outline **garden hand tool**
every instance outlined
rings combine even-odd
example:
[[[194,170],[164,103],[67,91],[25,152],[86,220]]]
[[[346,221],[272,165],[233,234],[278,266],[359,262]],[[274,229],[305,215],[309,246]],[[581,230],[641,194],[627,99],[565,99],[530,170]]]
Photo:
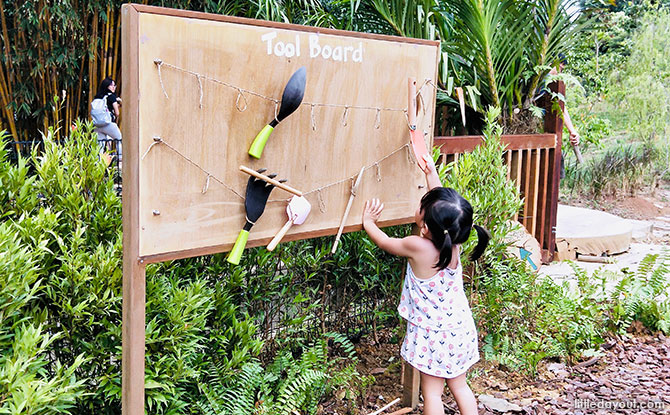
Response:
[[[246,245],[251,227],[253,226],[263,213],[268,199],[274,185],[254,176],[250,176],[246,186],[245,202],[246,222],[243,228],[240,232],[234,245],[227,259],[228,262],[238,266],[242,253]],[[266,177],[273,179],[277,174],[273,174]],[[257,173],[263,173],[266,169],[261,169]]]
[[[426,163],[423,156],[428,155],[428,151],[426,147],[423,134],[417,129],[416,122],[416,115],[417,111],[416,104],[416,82],[414,78],[408,78],[408,121],[410,132],[410,139],[416,160],[419,166],[423,171],[426,167]]]
[[[579,145],[574,145],[572,146],[576,157],[579,164],[583,163],[583,158],[580,150]]]
[[[284,184],[286,180],[284,179],[278,181],[273,179],[275,175],[267,176],[261,173],[266,169],[262,169],[258,171],[253,170],[245,166],[241,165],[238,167],[241,171],[264,181],[275,186],[276,187],[286,191],[295,195],[299,197],[302,196],[302,192]]]
[[[287,206],[286,211],[289,219],[286,223],[267,246],[267,251],[273,251],[278,244],[288,231],[292,225],[300,225],[305,221],[311,210],[311,204],[303,197],[293,196]]]
[[[258,159],[260,158],[266,143],[273,129],[284,119],[294,112],[300,105],[303,99],[306,81],[306,67],[301,67],[292,75],[285,87],[283,93],[279,111],[275,118],[259,132],[252,143],[248,153],[252,156]]]
[[[356,180],[351,189],[351,194],[343,216],[339,227],[331,253],[333,254],[336,252],[342,232],[352,204],[354,199],[361,180],[363,174],[366,167],[362,167]]]

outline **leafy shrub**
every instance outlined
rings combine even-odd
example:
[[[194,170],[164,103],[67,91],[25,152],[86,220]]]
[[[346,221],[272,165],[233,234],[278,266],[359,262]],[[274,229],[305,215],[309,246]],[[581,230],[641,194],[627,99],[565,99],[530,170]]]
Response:
[[[497,109],[489,109],[486,115],[486,123],[483,133],[483,144],[477,147],[470,153],[464,154],[458,159],[458,163],[451,164],[443,173],[445,186],[454,188],[467,200],[471,203],[474,209],[474,223],[487,228],[491,234],[492,238],[490,244],[485,253],[488,257],[500,260],[507,245],[504,240],[506,235],[520,225],[511,221],[523,204],[515,185],[507,180],[507,169],[504,164],[502,155],[504,150],[504,146],[501,141],[502,127],[495,122],[501,112]],[[476,243],[476,236],[469,240],[470,245]]]
[[[343,387],[354,390],[353,382],[358,376],[355,366],[357,362],[353,345],[343,336],[333,333],[326,333],[323,337],[302,351],[301,357],[297,359],[288,350],[280,353],[271,364],[263,368],[258,361],[247,362],[228,382],[202,386],[205,399],[199,402],[198,406],[204,414],[222,414],[239,415],[268,413],[273,414],[296,413],[316,413],[317,405],[322,397],[336,388]],[[342,355],[334,355],[337,345]]]
[[[597,198],[605,193],[629,192],[634,193],[642,184],[652,182],[654,178],[653,169],[654,162],[658,157],[657,148],[646,143],[625,143],[607,148],[601,153],[595,154],[581,165],[567,164],[563,185],[573,191],[582,190]]]
[[[45,321],[45,314],[34,307],[47,290],[44,280],[49,277],[41,265],[49,253],[47,235],[32,232],[31,226],[37,223],[52,223],[57,215],[41,208],[32,221],[22,217],[0,223],[0,340],[0,413],[19,413],[46,414],[67,412],[85,395],[84,380],[78,372],[86,362],[83,354],[77,353],[64,360],[53,354],[54,344],[62,338],[64,333],[51,331]],[[0,188],[0,199],[5,217],[11,217],[14,210],[24,206],[35,208],[35,200],[28,190],[32,180],[27,180],[23,183],[15,178],[26,177],[26,163],[13,166],[7,164],[4,140],[0,140],[0,175],[3,184]]]
[[[91,124],[78,122],[65,141],[57,144],[49,132],[38,150],[13,164],[8,161],[5,142],[0,147],[0,246],[9,263],[0,264],[3,306],[0,326],[1,366],[7,364],[7,390],[34,390],[30,396],[12,392],[15,399],[5,405],[22,405],[37,414],[48,406],[55,412],[112,414],[120,411],[121,383],[121,290],[122,272],[121,203],[112,179],[114,174],[101,159]],[[246,250],[241,267],[230,266],[221,254],[148,265],[146,277],[146,409],[157,414],[189,413],[191,405],[201,401],[204,384],[232,385],[242,367],[255,363],[268,343],[264,358],[270,359],[275,346],[282,357],[288,349],[300,354],[304,343],[327,328],[349,320],[357,301],[369,303],[372,319],[391,315],[379,311],[394,302],[402,262],[383,254],[360,233],[344,235],[337,255],[329,255],[332,237],[281,244],[273,254],[262,248]],[[326,364],[317,358],[314,371],[328,366],[326,385],[348,383],[354,366]],[[300,405],[310,407],[332,389],[328,386]],[[363,327],[351,325],[343,328],[362,335]],[[391,232],[406,233],[408,226],[395,227]],[[345,340],[331,336],[329,340],[344,346]],[[300,359],[290,362],[299,366]]]

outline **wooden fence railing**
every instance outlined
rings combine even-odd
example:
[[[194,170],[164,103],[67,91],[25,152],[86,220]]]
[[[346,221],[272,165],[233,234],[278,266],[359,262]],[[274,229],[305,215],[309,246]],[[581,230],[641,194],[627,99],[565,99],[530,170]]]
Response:
[[[556,215],[558,199],[563,121],[561,117],[552,107],[551,101],[547,99],[543,104],[545,108],[544,134],[504,135],[500,138],[506,146],[506,151],[502,154],[507,168],[507,177],[515,183],[524,202],[522,209],[514,216],[541,245],[543,262],[548,263],[553,260],[555,248]],[[445,137],[434,137],[434,146],[441,146],[442,161],[446,163],[453,161],[457,162],[460,155],[471,151],[482,142],[482,136],[461,136]],[[563,82],[550,85],[552,91],[564,94]],[[562,112],[563,103],[559,103]]]
[[[553,258],[553,253],[555,230],[555,214],[552,214],[552,206],[557,203],[557,192],[558,188],[554,180],[555,160],[557,141],[556,133],[529,135],[502,135],[502,141],[506,146],[506,150],[502,156],[507,167],[507,177],[514,182],[524,203],[520,211],[515,215],[514,219],[519,221],[540,243],[543,251],[543,262],[550,262]],[[482,142],[482,136],[459,136],[457,137],[436,137],[433,143],[437,146],[441,146],[443,163],[457,162],[460,155],[471,151]]]

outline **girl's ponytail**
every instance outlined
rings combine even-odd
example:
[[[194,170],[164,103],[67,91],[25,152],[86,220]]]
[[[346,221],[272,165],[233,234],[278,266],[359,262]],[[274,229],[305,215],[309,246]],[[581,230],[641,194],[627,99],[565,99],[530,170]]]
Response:
[[[440,254],[438,262],[436,265],[437,269],[442,269],[446,267],[451,263],[452,257],[452,241],[450,236],[448,230],[444,230],[444,239],[441,247],[439,247]]]
[[[488,231],[484,228],[477,225],[473,225],[473,226],[477,233],[478,238],[478,242],[475,248],[470,255],[470,259],[473,261],[477,260],[483,253],[488,244],[490,239],[490,235]]]

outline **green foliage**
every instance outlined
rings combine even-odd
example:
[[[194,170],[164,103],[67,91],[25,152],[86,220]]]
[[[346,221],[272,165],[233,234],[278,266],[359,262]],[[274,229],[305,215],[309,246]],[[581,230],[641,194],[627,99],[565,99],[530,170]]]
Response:
[[[22,216],[0,222],[0,250],[2,258],[0,262],[0,397],[0,413],[13,414],[18,413],[47,414],[68,412],[85,393],[84,380],[76,373],[85,361],[83,354],[74,354],[63,360],[53,355],[54,345],[61,338],[63,333],[54,333],[45,327],[45,315],[34,307],[46,292],[44,280],[48,275],[41,265],[49,253],[47,235],[32,231],[31,225],[52,222],[56,217],[47,210],[39,209],[33,222]],[[6,217],[12,217],[16,210],[26,206],[35,207],[25,188],[33,181],[26,185],[12,179],[25,175],[26,163],[13,166],[8,164],[6,158],[4,134],[0,135],[0,170],[4,185],[0,191],[0,198],[3,202],[2,209]]]
[[[576,40],[579,32],[586,29],[590,23],[587,19],[579,18],[577,2],[570,0],[543,0],[526,2],[506,1],[455,1],[443,1],[442,13],[451,17],[450,31],[444,34],[442,48],[445,53],[442,80],[453,78],[454,83],[467,91],[466,104],[476,111],[483,113],[488,106],[495,106],[502,109],[503,120],[507,128],[536,130],[536,122],[531,122],[538,87],[556,61],[559,53],[566,52]],[[514,110],[520,110],[522,114],[516,114]]]
[[[316,413],[317,405],[321,398],[335,389],[342,387],[349,389],[353,388],[358,375],[355,367],[357,360],[353,346],[344,336],[333,333],[326,333],[323,337],[303,350],[300,358],[296,359],[291,352],[285,351],[279,354],[272,363],[264,368],[258,361],[249,361],[225,384],[206,384],[202,386],[205,399],[196,404],[204,414],[221,414],[240,415],[253,414]]]
[[[670,300],[667,295],[670,290],[670,251],[665,250],[662,254],[649,255],[642,260],[636,272],[625,272],[624,277],[616,285],[611,294],[610,299],[615,305],[610,313],[610,323],[620,332],[624,332],[633,321],[640,321],[651,330],[660,330],[667,334],[670,333]]]
[[[1,348],[0,371],[6,392],[16,399],[6,401],[0,411],[21,412],[21,405],[35,413],[52,412],[118,414],[121,394],[121,202],[113,183],[115,171],[108,169],[99,157],[99,150],[91,124],[78,123],[63,143],[55,143],[52,132],[45,135],[43,149],[13,163],[8,162],[5,142],[0,147],[0,213],[0,247],[5,259],[0,266],[0,344]],[[282,369],[267,368],[279,377],[265,393],[276,407],[294,405],[309,411],[334,388],[346,385],[352,391],[355,359],[353,345],[341,335],[329,334],[310,348],[301,348],[305,338],[330,327],[347,329],[339,325],[352,311],[349,304],[368,304],[371,319],[388,318],[400,280],[402,261],[383,254],[360,233],[344,235],[337,255],[330,255],[331,238],[281,244],[273,254],[262,248],[247,250],[239,268],[228,264],[222,254],[149,265],[146,276],[146,356],[145,381],[147,410],[159,414],[185,414],[203,398],[208,385],[226,385],[233,388],[240,369],[256,363],[266,344],[281,348]],[[408,232],[407,225],[390,230],[400,235]],[[351,334],[360,335],[363,327],[351,327]]]
[[[670,40],[664,34],[670,32],[670,12],[663,10],[656,12],[650,12],[644,17],[640,30],[632,39],[632,51],[630,57],[620,71],[616,71],[612,74],[610,91],[613,102],[618,102],[621,115],[626,117],[629,122],[630,133],[637,139],[653,142],[657,136],[667,133],[670,116],[670,58],[667,53],[670,48]]]
[[[667,9],[644,4],[636,6],[626,16],[622,12],[604,13],[603,24],[611,22],[613,26],[607,26],[608,42],[612,42],[605,56],[617,57],[619,61],[602,74],[608,87],[594,91],[602,96],[603,102],[574,94],[569,95],[571,116],[586,143],[598,140],[603,150],[592,149],[584,153],[589,155],[587,163],[578,165],[572,163],[573,157],[569,151],[564,151],[567,163],[566,176],[563,185],[572,191],[582,191],[596,197],[606,192],[627,191],[633,192],[645,185],[655,186],[657,181],[670,178],[670,122],[670,90],[667,85],[670,78],[670,60],[666,54],[670,46],[667,37],[659,34],[670,29],[670,14]],[[575,71],[583,79],[588,79],[579,66],[584,62],[577,59]],[[615,131],[617,138],[604,139]],[[587,90],[592,89],[586,82]]]
[[[568,162],[563,184],[574,191],[579,190],[587,192],[592,197],[598,197],[605,193],[628,192],[632,193],[644,183],[648,183],[654,176],[652,166],[658,155],[656,148],[645,143],[625,143],[623,144],[613,145],[599,153],[594,154],[581,165],[575,165]]]
[[[512,221],[514,216],[522,206],[517,187],[507,179],[507,169],[503,162],[504,147],[501,141],[502,128],[496,121],[501,112],[497,109],[491,107],[486,115],[487,122],[483,132],[483,144],[475,148],[471,153],[463,154],[457,162],[448,167],[444,183],[448,187],[452,187],[474,206],[474,223],[487,228],[491,234],[492,238],[489,247],[484,254],[493,258],[501,258],[506,247],[505,236],[519,225]],[[470,244],[474,244],[477,238],[471,238]]]

